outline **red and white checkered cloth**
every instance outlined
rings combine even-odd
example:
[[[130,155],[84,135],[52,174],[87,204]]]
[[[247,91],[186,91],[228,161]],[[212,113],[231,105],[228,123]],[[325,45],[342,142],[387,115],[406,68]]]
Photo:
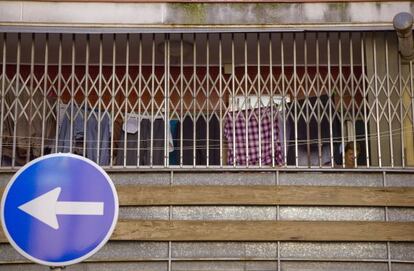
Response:
[[[273,158],[276,165],[283,165],[282,148],[280,138],[280,131],[278,121],[278,113],[275,108],[272,120],[271,107],[263,107],[259,109],[246,110],[229,113],[225,121],[224,130],[224,134],[228,143],[228,165],[259,165],[259,160],[264,165],[272,165]],[[274,156],[272,159],[272,124],[274,135]],[[234,113],[234,122],[233,120]]]

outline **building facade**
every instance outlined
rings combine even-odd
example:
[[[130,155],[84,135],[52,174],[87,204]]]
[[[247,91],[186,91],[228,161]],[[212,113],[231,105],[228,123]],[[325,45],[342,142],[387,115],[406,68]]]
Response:
[[[120,196],[120,220],[111,241],[99,252],[85,262],[66,268],[72,270],[410,270],[414,268],[414,127],[414,81],[413,62],[401,56],[392,18],[400,12],[414,13],[414,4],[409,1],[338,1],[237,2],[203,1],[188,2],[112,1],[0,1],[1,91],[0,134],[0,187],[4,187],[18,168],[35,158],[54,152],[71,152],[87,157],[102,166],[114,180]],[[0,239],[0,270],[46,270],[43,266],[32,264],[16,253],[1,234]]]

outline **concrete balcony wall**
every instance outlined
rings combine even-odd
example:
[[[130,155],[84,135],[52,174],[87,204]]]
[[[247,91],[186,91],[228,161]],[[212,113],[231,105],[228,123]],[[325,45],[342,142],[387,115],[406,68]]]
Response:
[[[214,31],[226,29],[232,31],[237,31],[241,28],[251,28],[256,30],[283,29],[329,29],[333,28],[350,29],[356,28],[363,29],[392,29],[392,18],[399,12],[414,12],[414,5],[412,1],[366,2],[342,3],[298,3],[294,4],[282,3],[143,3],[100,3],[21,1],[0,1],[0,23],[2,31],[7,30],[16,31],[16,28],[44,31],[62,31],[66,29],[95,32],[116,31],[138,31],[150,32],[163,30],[168,32],[191,28],[197,31]]]
[[[414,266],[414,244],[409,242],[293,242],[289,241],[279,242],[157,242],[111,241],[96,254],[85,262],[68,267],[67,271],[96,270],[305,270],[411,270]],[[414,222],[414,208],[355,207],[281,206],[148,206],[146,207],[120,207],[120,219],[193,220],[269,220],[354,221],[397,221]],[[347,186],[382,187],[387,186],[414,187],[412,173],[381,172],[363,173],[279,172],[217,172],[213,173],[165,172],[130,173],[115,172],[109,173],[117,186],[128,185],[240,185],[274,185]],[[0,270],[12,271],[17,270],[47,270],[42,266],[31,264],[21,256],[8,244],[0,244]],[[0,187],[4,187],[12,175],[3,172],[0,176]]]

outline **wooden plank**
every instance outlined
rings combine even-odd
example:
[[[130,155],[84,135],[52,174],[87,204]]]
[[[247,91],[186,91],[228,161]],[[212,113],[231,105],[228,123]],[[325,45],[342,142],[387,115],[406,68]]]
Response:
[[[414,207],[414,187],[360,187],[326,186],[152,186],[133,185],[129,186],[117,186],[117,189],[121,206],[148,206],[191,205],[263,205],[322,206],[367,206]],[[2,195],[4,188],[0,188],[0,195]]]
[[[306,206],[310,205],[317,206],[377,206],[414,207],[414,188],[402,187],[362,187],[316,186],[121,186],[117,188],[121,205],[127,206],[182,205],[283,205]]]
[[[354,222],[356,221],[338,222],[302,221],[178,221],[156,220],[142,221],[144,220],[124,220],[118,222],[117,226],[110,240],[125,241],[401,241],[414,242],[414,222]],[[0,236],[0,243],[8,242],[3,233]]]
[[[414,222],[336,222],[302,221],[120,221],[112,237],[113,240],[169,241],[414,241]]]

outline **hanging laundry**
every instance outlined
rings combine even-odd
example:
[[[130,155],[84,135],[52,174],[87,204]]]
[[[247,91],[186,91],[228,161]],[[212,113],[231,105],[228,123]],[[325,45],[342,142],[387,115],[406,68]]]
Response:
[[[281,136],[278,118],[278,113],[276,109],[273,110],[273,119],[272,116],[272,111],[270,107],[262,107],[262,108],[243,110],[229,113],[225,121],[224,134],[227,140],[228,150],[228,165],[259,165],[260,160],[262,165],[272,165],[273,159],[276,165],[281,165],[283,162]],[[272,155],[272,144],[274,147],[274,159]],[[274,134],[273,138],[274,142],[272,142],[272,129]]]
[[[220,126],[219,121],[216,115],[213,114],[209,116],[207,120],[202,116],[200,116],[194,121],[192,117],[188,116],[184,118],[182,125],[183,133],[182,137],[183,143],[183,165],[193,165],[193,158],[195,158],[195,165],[207,165],[207,158],[208,156],[209,165],[220,165]],[[180,126],[179,129],[177,138],[181,141],[180,132]],[[195,145],[195,151],[193,150]]]
[[[133,166],[140,165],[164,165],[165,155],[165,121],[161,118],[157,118],[152,121],[149,117],[134,113],[127,114],[127,119],[124,123],[120,138],[116,162],[117,165],[124,165],[124,158],[125,160],[125,165]],[[168,139],[167,151],[170,152],[174,151],[173,138],[169,130]],[[153,131],[151,136],[151,130]]]
[[[109,113],[104,111],[99,113],[95,110],[88,110],[86,112],[75,105],[71,113],[71,106],[68,107],[63,117],[59,132],[59,139],[58,152],[70,152],[72,146],[72,152],[82,155],[83,153],[83,147],[86,142],[86,151],[85,156],[93,161],[98,163],[101,165],[108,165],[110,160],[110,127],[111,123]],[[98,152],[99,154],[99,162],[98,159]]]

